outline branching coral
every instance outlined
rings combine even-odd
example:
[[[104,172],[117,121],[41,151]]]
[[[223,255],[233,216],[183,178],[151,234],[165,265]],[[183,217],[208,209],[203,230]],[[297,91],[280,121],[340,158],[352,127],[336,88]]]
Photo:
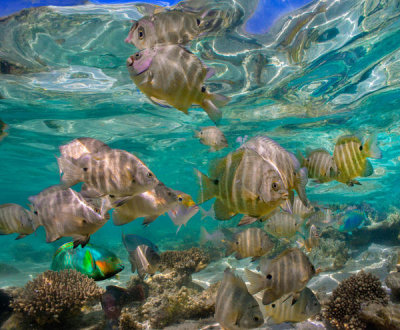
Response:
[[[333,291],[332,295],[327,304],[323,316],[329,321],[331,325],[338,329],[365,329],[368,324],[360,318],[361,306],[366,303],[371,302],[386,306],[388,303],[388,297],[381,285],[379,279],[370,273],[366,273],[363,271],[360,272],[342,281],[338,287]]]
[[[47,271],[41,274],[33,280],[27,283],[25,287],[20,291],[14,299],[11,305],[14,309],[14,312],[18,314],[23,318],[41,325],[61,322],[79,313],[82,307],[89,301],[99,299],[103,291],[93,280],[82,274],[74,270],[64,270],[59,272]]]

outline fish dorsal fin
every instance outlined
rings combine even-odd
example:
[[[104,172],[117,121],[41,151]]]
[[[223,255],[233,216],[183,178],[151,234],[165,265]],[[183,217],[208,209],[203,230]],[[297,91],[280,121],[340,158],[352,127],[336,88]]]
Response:
[[[340,137],[339,138],[336,143],[336,146],[342,145],[350,142],[354,142],[359,143],[361,144],[361,140],[356,136],[348,135]]]
[[[330,156],[330,154],[326,149],[322,148],[318,148],[318,149],[311,150],[307,150],[307,157],[308,157],[315,153],[319,153],[326,154]]]
[[[73,242],[68,242],[64,244],[58,248],[54,254],[53,258],[55,257],[59,254],[66,250],[71,249],[73,246]]]
[[[242,160],[244,155],[249,156],[257,156],[259,157],[257,153],[251,150],[247,149],[241,149],[230,153],[226,156],[224,158],[220,158],[211,162],[210,169],[210,176],[214,178],[218,178],[226,169],[228,165],[230,169],[236,169],[239,165]]]
[[[95,268],[96,266],[95,261],[92,255],[88,249],[87,249],[84,256],[83,261],[84,268],[90,271],[91,273]]]
[[[225,278],[227,282],[234,286],[243,290],[247,291],[247,287],[243,280],[238,276],[229,268],[227,268],[224,272],[224,278]]]

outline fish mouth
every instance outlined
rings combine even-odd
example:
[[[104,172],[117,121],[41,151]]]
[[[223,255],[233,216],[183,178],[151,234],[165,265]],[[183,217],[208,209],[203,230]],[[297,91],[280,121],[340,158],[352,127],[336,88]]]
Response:
[[[127,59],[127,66],[129,67],[133,67],[134,61],[133,55],[131,56]]]

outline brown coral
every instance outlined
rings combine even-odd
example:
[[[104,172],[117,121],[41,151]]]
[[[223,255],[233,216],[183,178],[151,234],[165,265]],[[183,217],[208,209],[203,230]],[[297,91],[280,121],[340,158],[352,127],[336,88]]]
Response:
[[[184,273],[191,274],[195,272],[199,271],[203,269],[207,266],[210,261],[210,257],[199,248],[194,247],[188,250],[180,251],[166,251],[161,254],[161,260],[160,271],[162,272],[168,269],[173,269],[180,273]]]
[[[41,274],[31,281],[27,283],[25,287],[21,289],[10,305],[14,308],[14,312],[30,322],[34,322],[40,325],[62,322],[68,320],[70,317],[80,313],[81,308],[88,302],[92,300],[99,300],[103,291],[93,280],[82,274],[74,270],[64,270],[59,272],[47,271]]]
[[[381,285],[379,279],[370,273],[366,273],[363,271],[362,271],[342,281],[339,285],[333,292],[331,297],[326,305],[326,309],[323,314],[324,318],[334,327],[338,329],[364,329],[367,327],[367,323],[360,318],[360,313],[362,304],[372,302],[385,306],[388,304],[388,297]]]

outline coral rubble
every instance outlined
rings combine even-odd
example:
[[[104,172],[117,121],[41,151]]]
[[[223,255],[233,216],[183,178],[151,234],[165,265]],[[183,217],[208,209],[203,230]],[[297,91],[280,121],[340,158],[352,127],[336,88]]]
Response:
[[[400,329],[400,305],[390,304],[386,306],[376,303],[371,303],[363,305],[360,314],[360,318],[366,322],[370,328],[383,330],[387,330]]]
[[[349,254],[349,250],[346,246],[345,242],[343,241],[330,238],[324,238],[320,239],[319,246],[313,249],[309,256],[310,261],[315,265],[315,267],[323,269],[324,271],[333,270],[337,270],[343,268],[345,264],[350,257]]]
[[[367,273],[362,270],[356,274],[351,276],[347,279],[343,280],[333,292],[332,295],[326,305],[323,315],[326,320],[335,328],[340,329],[367,329],[367,322],[360,318],[361,307],[365,304],[370,302],[384,306],[387,306],[388,302],[388,297],[381,285],[379,279],[370,273]]]
[[[190,249],[182,251],[168,251],[161,253],[161,260],[160,271],[162,272],[168,269],[173,269],[180,273],[184,273],[189,274],[200,271],[206,267],[210,261],[210,257],[206,254],[200,249],[195,247]]]
[[[80,313],[83,306],[92,301],[99,301],[101,295],[103,291],[93,280],[82,274],[74,270],[64,270],[59,272],[47,271],[41,274],[31,281],[26,284],[26,286],[19,291],[12,301],[11,306],[16,314],[25,321],[39,325],[44,325],[55,324],[67,321],[72,317]]]

